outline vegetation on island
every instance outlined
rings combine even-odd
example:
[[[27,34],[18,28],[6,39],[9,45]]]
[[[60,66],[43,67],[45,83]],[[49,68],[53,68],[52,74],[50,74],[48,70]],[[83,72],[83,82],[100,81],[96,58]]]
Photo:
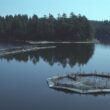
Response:
[[[64,12],[62,15],[60,14],[59,13],[57,17],[55,17],[51,14],[47,15],[49,16],[44,15],[43,17],[39,17],[36,15],[32,15],[34,16],[30,17],[27,15],[20,15],[20,14],[12,16],[13,15],[1,16],[0,17],[0,40],[15,41],[29,41],[27,40],[34,41],[93,41],[94,38],[100,41],[110,41],[110,21],[107,20],[103,21],[98,21],[88,20],[85,16],[77,15],[76,15],[72,12],[71,14],[70,12],[69,18]]]
[[[93,38],[93,33],[91,25],[86,17],[84,16],[79,15],[77,16],[73,13],[72,12],[68,18],[64,12],[62,15],[58,14],[58,17],[55,18],[52,14],[47,15],[49,16],[43,15],[45,16],[40,18],[36,15],[32,15],[34,16],[30,17],[26,15],[20,15],[11,16],[13,15],[8,15],[4,17],[0,16],[0,39],[5,40],[15,40],[24,41],[28,40],[37,41],[89,41]]]

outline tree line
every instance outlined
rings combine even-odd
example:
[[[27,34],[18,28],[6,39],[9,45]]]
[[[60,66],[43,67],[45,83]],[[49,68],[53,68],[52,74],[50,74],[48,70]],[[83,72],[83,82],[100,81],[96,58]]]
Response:
[[[90,23],[86,17],[85,16],[77,15],[77,16],[73,13],[72,12],[68,18],[64,12],[62,15],[58,14],[59,15],[55,18],[52,14],[47,15],[49,16],[44,15],[43,17],[39,17],[36,15],[32,15],[34,16],[30,17],[26,15],[13,15],[15,16],[10,15],[4,16],[6,17],[0,16],[0,39],[7,40],[17,40],[21,41],[32,40],[38,41],[42,40],[53,41],[84,41],[91,40],[93,37],[92,32],[92,28]]]
[[[94,29],[95,33],[95,38],[102,42],[110,42],[110,21],[106,20],[102,21],[90,21],[90,23]]]

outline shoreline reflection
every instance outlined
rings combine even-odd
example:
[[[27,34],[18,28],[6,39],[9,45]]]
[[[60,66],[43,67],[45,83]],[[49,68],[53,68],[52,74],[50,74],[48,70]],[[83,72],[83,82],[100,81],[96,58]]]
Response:
[[[0,57],[0,59],[6,59],[8,62],[14,59],[17,61],[21,62],[21,61],[25,62],[29,61],[29,60],[33,62],[33,64],[37,64],[39,62],[40,58],[42,59],[50,65],[52,66],[56,63],[60,64],[64,67],[66,67],[68,63],[72,68],[75,64],[82,65],[87,64],[87,63],[91,58],[94,52],[94,46],[95,48],[94,44],[58,44],[57,43],[56,48],[52,49],[38,50],[30,52],[16,54],[8,55]]]

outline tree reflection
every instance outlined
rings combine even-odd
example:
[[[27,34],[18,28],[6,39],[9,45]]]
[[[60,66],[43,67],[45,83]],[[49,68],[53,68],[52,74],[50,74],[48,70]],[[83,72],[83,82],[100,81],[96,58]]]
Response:
[[[56,47],[57,48],[51,49],[37,50],[35,51],[23,53],[16,54],[4,56],[0,57],[2,59],[6,59],[8,61],[12,60],[13,59],[14,59],[20,62],[20,61],[24,61],[25,62],[29,61],[29,60],[33,62],[33,64],[35,64],[39,62],[40,58],[44,60],[44,61],[49,63],[50,65],[54,65],[55,63],[60,64],[64,67],[68,64],[72,67],[76,64],[83,65],[87,63],[92,56],[94,51],[94,44],[57,44]]]

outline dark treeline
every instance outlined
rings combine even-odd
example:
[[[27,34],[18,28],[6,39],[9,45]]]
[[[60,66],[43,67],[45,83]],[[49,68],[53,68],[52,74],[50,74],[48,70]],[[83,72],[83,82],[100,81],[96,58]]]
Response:
[[[66,41],[64,40],[73,41],[84,41],[91,40],[93,36],[92,35],[92,29],[90,24],[86,17],[84,16],[79,15],[77,16],[72,13],[71,12],[70,17],[66,17],[68,16],[65,14],[60,15],[59,13],[57,18],[56,19],[53,15],[49,14],[48,16],[44,15],[46,16],[40,18],[36,15],[31,16],[33,17],[29,17],[26,15],[17,15],[13,16],[11,15],[3,17],[0,16],[0,39],[7,40],[19,40],[23,41],[30,40],[34,40],[39,41],[37,40],[57,41]]]
[[[30,52],[15,54],[8,55],[4,56],[1,56],[0,59],[7,59],[5,60],[10,61],[14,59],[20,62],[22,62],[20,61],[26,62],[30,60],[31,61],[35,64],[39,62],[40,59],[44,59],[42,60],[48,63],[48,64],[52,66],[53,65],[57,63],[58,64],[64,66],[62,67],[67,67],[65,66],[70,65],[72,67],[76,64],[80,65],[84,65],[85,64],[89,61],[92,56],[94,52],[94,44],[71,44],[73,45],[66,44],[62,45],[64,44],[59,44],[55,46],[57,47],[53,49],[51,49],[39,50]]]
[[[106,20],[104,21],[90,21],[90,22],[92,26],[93,28],[94,26],[95,34],[96,39],[100,40],[98,41],[106,42],[110,42],[110,21]]]

